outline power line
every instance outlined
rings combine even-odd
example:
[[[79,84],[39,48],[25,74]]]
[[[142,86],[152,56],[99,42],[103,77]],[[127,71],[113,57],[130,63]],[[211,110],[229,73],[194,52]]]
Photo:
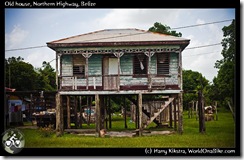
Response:
[[[31,47],[21,48],[13,49],[5,50],[6,52],[9,51],[14,51],[21,50],[32,49],[39,48],[48,47],[45,45],[41,46],[37,46]]]
[[[205,25],[213,24],[217,23],[221,23],[229,21],[230,21],[234,20],[232,19],[228,20],[218,21],[213,22],[205,23],[194,25],[185,26],[181,27],[171,28],[172,29],[178,29],[187,28],[200,26]]]
[[[190,49],[194,49],[201,48],[214,46],[222,44],[220,43],[215,43],[217,44],[213,44],[207,45],[199,46],[188,48],[187,48],[184,50]]]
[[[185,55],[182,57],[189,57],[201,55],[210,54],[219,52],[221,51],[214,51],[214,52],[200,53],[201,54],[188,55],[185,56]]]

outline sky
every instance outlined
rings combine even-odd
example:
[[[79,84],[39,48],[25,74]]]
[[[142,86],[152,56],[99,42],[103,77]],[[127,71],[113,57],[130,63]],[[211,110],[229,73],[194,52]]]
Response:
[[[52,49],[45,47],[47,42],[95,31],[106,29],[133,28],[148,30],[156,22],[175,28],[194,25],[210,23],[212,24],[200,25],[196,27],[188,27],[175,30],[182,33],[182,37],[185,38],[190,39],[190,43],[182,53],[182,63],[183,69],[195,71],[202,73],[203,76],[211,82],[216,75],[218,70],[214,67],[216,61],[223,58],[221,54],[222,48],[220,44],[223,38],[223,33],[222,28],[231,24],[231,20],[235,18],[235,8],[213,8],[169,9],[162,8],[152,9],[98,9],[100,8],[88,9],[81,8],[75,9],[65,9],[33,8],[29,9],[21,8],[5,8],[5,58],[21,56],[27,62],[31,64],[35,67],[41,67],[43,61],[50,62],[54,69],[55,67],[55,53]],[[42,45],[43,47],[28,49],[20,49],[22,48],[37,47]],[[219,23],[211,23],[214,22],[219,22],[220,21],[226,21]],[[214,45],[207,47],[199,47],[202,46],[207,46],[208,45]],[[18,49],[20,50],[9,51],[7,50]]]

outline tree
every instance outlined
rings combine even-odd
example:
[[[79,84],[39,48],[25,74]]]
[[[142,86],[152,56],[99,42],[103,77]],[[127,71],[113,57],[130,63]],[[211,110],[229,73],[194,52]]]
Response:
[[[52,67],[49,62],[44,61],[42,64],[42,68],[38,68],[37,71],[39,74],[38,76],[39,88],[43,88],[41,89],[47,91],[52,91],[56,90],[56,75],[55,71]]]
[[[155,22],[153,27],[151,27],[150,26],[149,31],[159,33],[166,34],[178,37],[180,37],[183,35],[179,32],[178,34],[176,31],[170,31],[171,29],[169,26],[161,24],[162,23],[156,22]]]
[[[19,56],[18,58],[14,57],[9,58],[5,60],[5,67],[6,65],[5,74],[5,80],[6,84],[4,85],[9,87],[14,88],[19,91],[36,90],[52,91],[56,90],[56,74],[54,70],[51,66],[50,63],[48,63],[44,61],[42,65],[43,65],[42,68],[38,68],[36,69],[30,64],[23,61],[24,60],[23,58]]]
[[[197,91],[202,90],[204,94],[205,93],[207,92],[207,88],[209,85],[209,81],[200,73],[196,71],[188,70],[184,70],[182,71],[183,77],[183,92],[184,90],[183,99],[183,106],[186,107],[189,103],[189,102],[193,101],[197,101],[197,100],[198,94],[197,96]]]
[[[224,58],[220,60],[216,60],[215,67],[219,69],[217,77],[213,80],[215,89],[219,91],[216,98],[221,102],[219,103],[227,107],[227,105],[226,101],[230,101],[234,107],[234,87],[235,81],[234,77],[235,73],[235,67],[236,67],[235,63],[236,45],[236,41],[235,20],[233,20],[231,24],[228,26],[223,27],[223,33],[224,39],[223,37],[222,43],[223,49],[221,53],[223,57]]]
[[[18,58],[12,57],[7,60],[5,59],[6,68],[5,72],[6,82],[6,86],[8,86],[12,88],[14,88],[21,91],[27,90],[31,90],[36,89],[36,79],[38,75],[37,74],[34,70],[33,66],[30,64],[23,61],[24,60],[23,58],[19,56]]]

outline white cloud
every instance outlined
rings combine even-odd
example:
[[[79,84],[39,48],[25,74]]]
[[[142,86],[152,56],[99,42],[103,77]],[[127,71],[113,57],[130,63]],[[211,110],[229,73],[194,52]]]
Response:
[[[133,28],[144,29],[146,30],[150,28],[155,22],[159,22],[163,24],[165,24],[169,26],[174,25],[174,22],[176,22],[179,14],[181,10],[163,9],[115,9],[110,12],[104,17],[103,18],[95,19],[94,24],[98,25],[99,27],[104,29],[117,28]],[[174,19],[174,21],[171,20]]]
[[[11,49],[17,47],[19,47],[22,43],[27,37],[29,33],[28,31],[21,29],[19,25],[16,25],[10,33],[6,33],[5,36],[5,46],[7,49]]]
[[[44,61],[48,62],[54,59],[55,59],[55,55],[51,50],[51,52],[46,50],[48,49],[42,49],[44,50],[40,50],[33,52],[26,57],[24,61],[29,63],[33,65],[33,67],[37,68],[42,66],[42,62]],[[53,68],[57,67],[55,65],[55,61],[53,61],[50,63]]]

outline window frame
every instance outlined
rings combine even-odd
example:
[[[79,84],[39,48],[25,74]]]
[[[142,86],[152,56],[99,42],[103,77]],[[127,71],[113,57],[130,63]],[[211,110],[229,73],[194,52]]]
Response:
[[[170,53],[165,52],[163,53],[159,53],[157,54],[156,69],[157,77],[162,77],[169,76],[170,74]],[[166,58],[167,64],[159,63],[159,56],[163,56],[161,55],[165,55],[167,56]],[[160,71],[160,70],[160,68],[163,69],[161,68],[165,68],[165,70],[168,70],[164,73],[163,73],[164,71]],[[161,72],[159,74],[159,71]]]
[[[133,57],[133,77],[147,77],[148,75],[148,57],[143,53],[140,53],[136,54],[134,54]],[[143,55],[144,55],[143,63],[144,67],[145,73],[141,74],[135,73],[136,72],[136,64],[140,64],[140,62],[137,56],[138,55],[139,54]],[[139,63],[135,63],[136,59]],[[141,66],[138,67],[137,65],[137,69],[138,68]]]

